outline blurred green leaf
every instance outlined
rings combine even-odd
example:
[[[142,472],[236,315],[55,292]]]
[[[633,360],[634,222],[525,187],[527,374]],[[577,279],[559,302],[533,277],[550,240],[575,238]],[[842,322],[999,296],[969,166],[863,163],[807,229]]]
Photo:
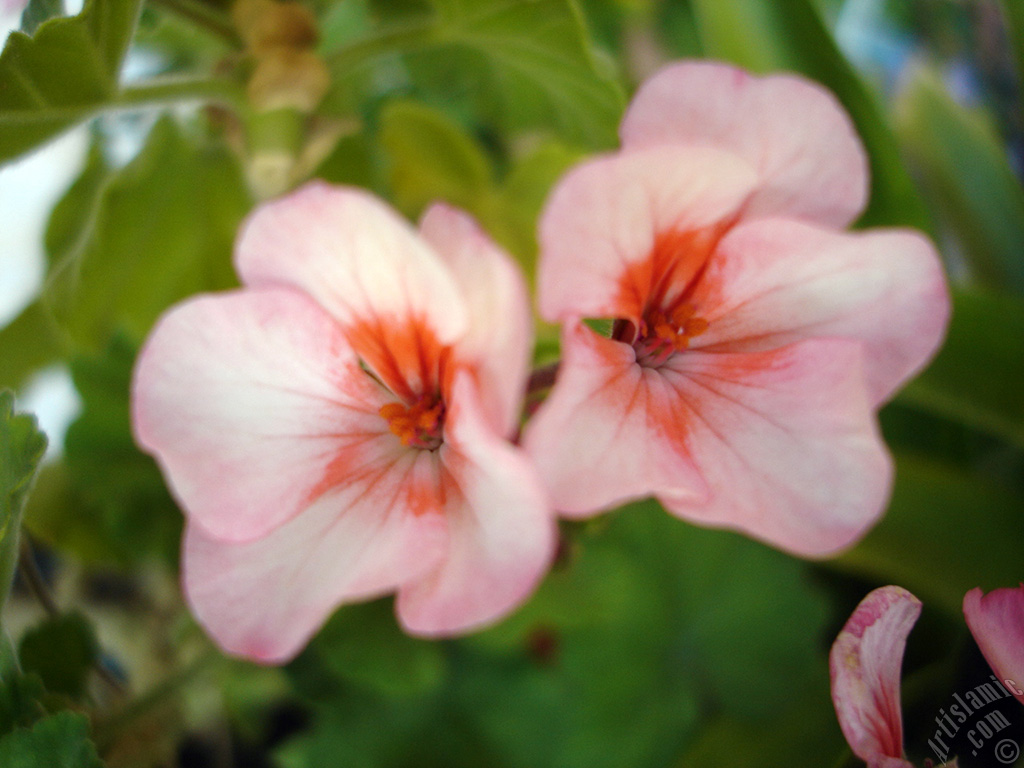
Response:
[[[394,101],[381,112],[379,128],[379,141],[386,156],[391,196],[406,215],[416,219],[431,202],[444,201],[470,212],[491,236],[519,260],[527,274],[532,277],[537,248],[535,233],[537,218],[550,189],[565,170],[580,158],[579,153],[555,142],[543,143],[521,158],[515,158],[502,181],[497,179],[493,161],[478,140],[440,110],[413,101]]]
[[[888,512],[881,522],[855,547],[830,563],[841,570],[868,577],[876,582],[904,585],[927,603],[934,603],[959,616],[965,592],[981,585],[986,591],[1020,581],[1024,534],[1021,500],[1015,490],[957,465],[910,455],[897,455],[896,484]]]
[[[338,48],[329,57],[334,78],[334,92],[348,92],[351,78],[361,76],[365,66],[391,54],[411,54],[408,76],[446,105],[468,98],[477,107],[492,106],[494,114],[486,116],[504,131],[517,131],[542,126],[556,129],[564,139],[593,147],[612,146],[624,102],[620,87],[590,46],[582,16],[574,0],[433,0],[430,10],[420,5],[397,15],[388,9],[390,24]],[[350,104],[329,93],[322,108],[352,109]]]
[[[0,610],[4,605],[19,556],[19,536],[24,505],[39,463],[45,453],[47,442],[45,435],[38,429],[36,419],[30,415],[14,415],[14,395],[9,391],[0,391]]]
[[[414,101],[392,101],[383,110],[379,119],[379,140],[389,159],[389,184],[396,206],[409,216],[418,216],[431,201],[443,200],[467,210],[477,208],[480,199],[493,193],[493,183],[490,161],[478,144],[440,111]]]
[[[42,23],[52,18],[64,15],[64,5],[63,0],[30,0],[22,13],[20,26],[21,32],[31,36]]]
[[[99,648],[91,626],[81,614],[66,614],[49,618],[25,633],[20,642],[19,655],[25,672],[38,674],[43,681],[48,691],[66,695],[74,699],[80,698],[84,693],[89,672],[99,653]]]
[[[0,738],[0,764],[6,768],[103,768],[89,737],[88,721],[85,716],[64,711],[40,720],[30,729],[18,729]]]
[[[96,154],[83,174],[54,211],[46,239],[52,251],[46,298],[57,318],[77,342],[89,349],[102,349],[115,331],[127,332],[134,341],[140,341],[164,308],[194,293],[227,288],[236,284],[229,256],[239,222],[251,205],[238,165],[225,147],[199,143],[186,135],[170,118],[163,118],[154,126],[145,147],[133,161],[105,181],[100,159]]]
[[[17,670],[7,669],[0,677],[0,730],[1,735],[15,728],[27,727],[46,714],[42,701],[45,695],[43,683],[39,676],[34,674],[24,674]]]
[[[74,358],[71,363],[72,376],[82,399],[82,412],[68,429],[65,439],[65,462],[75,503],[63,513],[87,517],[99,531],[106,546],[108,559],[121,564],[129,564],[152,558],[171,564],[176,562],[182,522],[181,514],[168,492],[155,462],[136,448],[131,431],[129,393],[135,349],[127,340],[117,337],[102,356]]]
[[[895,108],[899,136],[923,181],[922,187],[933,206],[942,233],[951,236],[959,245],[975,279],[990,287],[1024,293],[1024,189],[1011,168],[1005,148],[993,125],[986,121],[984,113],[966,110],[950,97],[936,74],[918,67],[900,92]]]
[[[1024,301],[1011,297],[977,291],[959,291],[953,293],[953,315],[946,342],[931,365],[900,394],[899,401],[983,430],[1024,448],[1024,399],[1021,388],[1024,377]]]
[[[117,93],[119,71],[136,23],[142,0],[86,0],[83,10],[75,17],[50,19],[39,26],[32,37],[17,31],[11,33],[0,56],[0,81],[5,85],[0,90],[0,164],[44,142],[75,123],[89,116]]]
[[[320,631],[305,653],[316,657],[316,665],[331,675],[388,696],[405,697],[426,693],[441,683],[445,670],[445,661],[441,646],[437,643],[407,636],[398,626],[389,600],[379,600],[370,603],[347,606],[338,611]]]
[[[896,141],[875,98],[840,52],[816,8],[807,0],[691,0],[705,51],[711,57],[722,58],[759,73],[781,70],[795,71],[822,83],[835,93],[849,112],[866,147],[871,166],[872,192],[869,207],[860,220],[861,225],[908,225],[927,230],[930,226],[928,215],[902,162]]]
[[[730,717],[718,717],[703,728],[698,738],[675,764],[679,768],[698,765],[702,768],[788,768],[809,765],[825,768],[841,764],[837,762],[849,750],[839,728],[827,687],[823,686],[818,695],[795,707],[788,707],[773,711],[768,722],[752,722]]]
[[[0,330],[0,387],[18,389],[23,386],[34,372],[58,360],[65,351],[60,332],[49,311],[41,302],[37,301],[28,306],[11,322]]]
[[[1010,40],[1016,54],[1018,82],[1024,81],[1024,3],[1019,0],[1002,0],[1002,5],[1008,24],[1008,29]]]

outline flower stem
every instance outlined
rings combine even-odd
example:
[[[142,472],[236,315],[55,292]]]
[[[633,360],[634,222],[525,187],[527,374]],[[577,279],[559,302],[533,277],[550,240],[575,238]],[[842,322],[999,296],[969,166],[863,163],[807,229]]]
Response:
[[[215,662],[224,658],[216,649],[211,648],[199,656],[190,663],[153,687],[147,692],[129,703],[98,725],[95,730],[95,740],[101,753],[110,747],[119,733],[136,720],[145,715],[176,694]]]
[[[50,618],[55,618],[61,615],[62,611],[57,604],[40,570],[27,535],[22,536],[19,563],[19,572],[28,588]],[[97,675],[111,690],[117,697],[126,693],[123,685],[98,658],[93,663],[93,668]]]

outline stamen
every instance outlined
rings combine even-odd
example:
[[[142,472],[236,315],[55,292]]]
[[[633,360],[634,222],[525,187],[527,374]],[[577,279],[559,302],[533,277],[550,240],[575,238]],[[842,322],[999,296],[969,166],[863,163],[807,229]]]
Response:
[[[706,332],[709,326],[708,321],[704,318],[696,316],[696,307],[684,303],[675,307],[667,313],[659,308],[650,309],[641,321],[639,334],[633,343],[639,363],[651,367],[657,367],[663,364],[672,354],[686,350],[689,346],[691,339]]]
[[[423,397],[412,406],[408,407],[398,401],[386,404],[379,409],[379,415],[387,421],[390,431],[400,439],[402,445],[430,450],[436,450],[443,443],[443,426],[444,406],[443,401],[435,397]]]

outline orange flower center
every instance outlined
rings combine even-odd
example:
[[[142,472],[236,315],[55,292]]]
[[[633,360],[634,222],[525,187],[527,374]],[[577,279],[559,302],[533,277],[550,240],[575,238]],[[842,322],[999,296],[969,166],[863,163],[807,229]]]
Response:
[[[650,367],[660,366],[673,354],[687,349],[691,339],[704,333],[708,328],[708,320],[696,316],[696,308],[689,304],[683,303],[668,311],[657,308],[649,310],[642,321],[633,345],[637,355],[637,360],[643,365]]]
[[[399,438],[403,445],[434,451],[443,443],[443,426],[445,410],[443,401],[436,397],[423,396],[411,408],[399,402],[391,402],[381,407],[379,413],[388,423],[390,431]]]

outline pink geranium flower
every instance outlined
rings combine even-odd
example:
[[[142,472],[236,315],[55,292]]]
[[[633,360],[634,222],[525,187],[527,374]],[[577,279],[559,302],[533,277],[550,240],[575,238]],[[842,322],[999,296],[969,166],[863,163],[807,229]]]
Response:
[[[234,292],[195,298],[170,310],[159,322],[141,353],[134,379],[133,418],[138,442],[156,457],[188,517],[182,556],[187,599],[199,621],[226,651],[270,663],[292,658],[338,604],[397,591],[397,617],[408,631],[429,637],[464,632],[497,619],[528,597],[553,555],[554,525],[542,487],[525,456],[506,440],[517,427],[531,344],[527,299],[521,278],[508,258],[463,214],[440,205],[427,212],[418,233],[370,194],[315,183],[255,211],[244,228],[236,247],[236,267],[245,287]]]
[[[830,655],[830,670],[833,701],[841,728],[854,754],[866,762],[870,768],[914,768],[904,759],[900,689],[901,666],[907,637],[921,612],[921,602],[902,587],[888,586],[873,590],[858,606],[833,644]]]
[[[641,88],[621,124],[622,150],[582,164],[565,176],[551,196],[541,219],[540,312],[549,321],[563,323],[563,358],[553,391],[528,427],[523,441],[565,516],[584,517],[653,494],[673,513],[698,523],[735,528],[801,556],[822,556],[852,543],[881,514],[890,492],[891,462],[876,425],[875,410],[931,357],[942,338],[948,315],[948,297],[940,263],[930,242],[912,230],[839,231],[863,210],[868,185],[866,157],[847,116],[825,90],[796,76],[754,78],[732,67],[705,62],[669,66]],[[582,322],[589,317],[615,320],[609,339]]]
[[[985,658],[1000,681],[1015,698],[1024,703],[1024,583],[1017,588],[996,589],[985,596],[980,588],[973,589],[964,596],[963,609],[968,627]]]

